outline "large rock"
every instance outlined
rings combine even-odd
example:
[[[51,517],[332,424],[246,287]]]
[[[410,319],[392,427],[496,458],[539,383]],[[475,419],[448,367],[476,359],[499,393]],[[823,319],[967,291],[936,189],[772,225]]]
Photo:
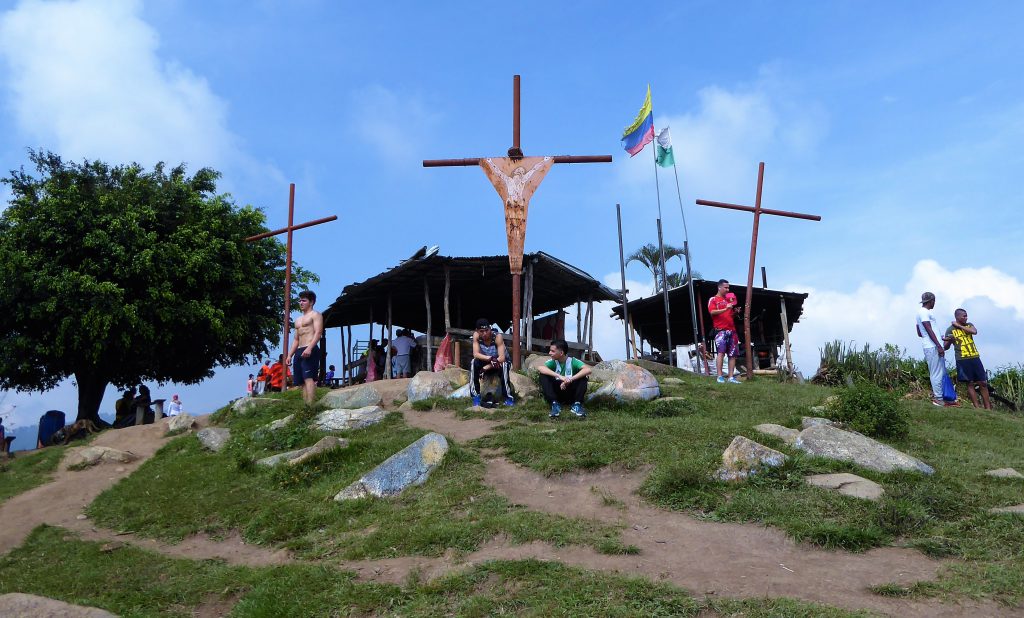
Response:
[[[232,404],[232,409],[238,414],[243,416],[252,413],[258,408],[277,403],[281,400],[259,397],[241,397]]]
[[[472,395],[470,393],[471,387],[469,384],[466,384],[453,391],[448,397],[453,399],[462,398],[468,398]]]
[[[765,434],[774,436],[780,439],[788,445],[793,445],[800,433],[798,430],[789,428],[776,424],[767,423],[754,426],[754,429]]]
[[[986,475],[999,478],[1024,479],[1024,476],[1013,468],[1003,468],[986,471]]]
[[[294,417],[294,413],[280,419],[273,421],[267,425],[265,429],[272,432],[282,429],[290,423]]]
[[[323,452],[338,448],[345,448],[349,441],[332,436],[326,436],[312,446],[283,453],[267,457],[256,461],[257,465],[272,467],[282,463],[287,463],[294,466],[299,464]]]
[[[548,355],[530,354],[523,362],[523,367],[531,376],[537,374],[539,367],[545,364],[550,358]]]
[[[64,462],[67,468],[81,468],[95,465],[102,462],[127,463],[134,461],[138,458],[134,453],[101,446],[85,446],[69,448],[64,457]]]
[[[723,465],[715,474],[716,479],[728,481],[743,480],[766,467],[780,467],[787,458],[784,454],[741,436],[735,436],[733,440],[723,453],[722,457]]]
[[[0,616],[11,618],[117,618],[117,615],[98,608],[75,605],[56,600],[34,595],[19,593],[0,594]]]
[[[820,425],[826,425],[833,426],[837,424],[830,419],[818,417],[805,417],[807,416],[801,418],[801,428],[806,429],[813,426]]]
[[[998,507],[990,509],[989,508],[989,512],[995,514],[1005,514],[1024,515],[1024,504],[1017,505],[1005,507]]]
[[[849,473],[837,473],[835,474],[823,474],[807,476],[804,480],[810,485],[826,489],[837,491],[841,494],[857,498],[875,501],[880,500],[884,492],[882,486],[868,479]]]
[[[167,430],[170,433],[174,433],[186,431],[190,429],[195,425],[196,421],[195,417],[187,413],[183,413],[178,415],[170,417],[166,420]]]
[[[515,392],[518,398],[522,399],[540,396],[540,388],[534,380],[517,372],[510,372],[510,381]]]
[[[684,385],[684,381],[678,378],[672,377],[663,378],[662,383],[668,386],[680,386]]]
[[[327,432],[342,431],[363,428],[378,423],[384,419],[387,414],[385,410],[378,406],[370,406],[353,410],[343,409],[329,410],[321,413],[313,420],[312,425],[314,429]]]
[[[321,398],[320,404],[332,409],[355,409],[380,405],[383,399],[381,394],[372,383],[333,390],[329,392]]]
[[[431,432],[389,458],[373,470],[337,494],[334,499],[340,501],[362,498],[370,496],[385,497],[397,495],[410,486],[423,484],[432,472],[440,464],[448,450],[448,443],[443,435]]]
[[[615,359],[615,360],[602,361],[593,366],[591,371],[590,378],[595,381],[602,382],[608,382],[614,379],[617,374],[624,370],[629,364],[622,360]]]
[[[813,425],[802,431],[794,444],[796,448],[813,455],[835,460],[847,461],[872,470],[886,473],[898,470],[918,471],[928,475],[934,473],[934,469],[923,462],[896,449],[865,436],[828,425]]]
[[[199,430],[196,435],[202,446],[208,450],[215,452],[221,451],[230,439],[231,434],[230,429],[218,427],[210,427]]]
[[[458,367],[450,366],[441,371],[436,373],[445,377],[454,388],[458,388],[467,385],[469,382],[469,371]]]
[[[446,397],[452,393],[453,389],[447,377],[440,373],[421,371],[409,380],[407,389],[408,401],[417,401],[434,397]]]
[[[620,401],[635,401],[656,399],[660,394],[660,388],[657,380],[653,374],[640,367],[620,361],[605,361],[597,365],[618,363],[619,370],[597,390],[588,396],[588,400],[601,397],[611,397]]]

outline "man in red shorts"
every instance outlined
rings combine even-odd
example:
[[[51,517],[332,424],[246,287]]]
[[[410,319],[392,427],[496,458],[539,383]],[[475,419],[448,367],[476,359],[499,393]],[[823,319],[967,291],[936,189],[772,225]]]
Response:
[[[736,305],[735,296],[729,293],[729,282],[722,278],[718,283],[718,293],[709,300],[708,310],[712,317],[712,323],[715,330],[714,340],[717,352],[716,357],[717,382],[722,383],[727,382],[737,384],[741,383],[733,377],[735,369],[736,358],[739,354],[738,336],[735,329],[733,309]],[[722,375],[723,359],[728,354],[728,380]]]

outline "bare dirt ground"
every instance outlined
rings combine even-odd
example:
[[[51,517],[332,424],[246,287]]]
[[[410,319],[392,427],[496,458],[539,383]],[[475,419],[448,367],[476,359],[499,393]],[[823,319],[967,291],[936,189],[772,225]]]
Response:
[[[736,598],[790,597],[853,609],[868,609],[896,616],[1008,616],[1020,614],[998,604],[941,604],[936,601],[910,601],[879,596],[868,591],[869,586],[890,582],[905,584],[934,578],[944,564],[911,550],[885,547],[860,554],[819,549],[794,543],[778,530],[750,524],[728,524],[700,521],[688,515],[647,506],[635,493],[648,471],[603,471],[546,477],[495,456],[488,461],[485,481],[511,501],[539,511],[624,525],[623,542],[640,548],[637,555],[605,555],[584,547],[556,547],[540,542],[514,546],[499,537],[466,556],[451,552],[439,558],[416,557],[331,563],[356,572],[363,581],[402,583],[413,571],[428,579],[495,559],[542,559],[595,570],[626,574],[674,583],[698,596],[711,595]],[[14,497],[0,505],[0,553],[21,544],[34,527],[44,523],[65,528],[85,539],[110,543],[112,548],[126,543],[171,556],[193,559],[222,559],[230,564],[262,566],[292,562],[287,551],[246,544],[237,533],[218,540],[201,534],[174,545],[98,528],[81,516],[83,510],[98,494],[135,470],[167,441],[164,423],[102,433],[92,444],[134,452],[140,459],[126,464],[103,464],[80,471],[69,471],[62,464],[51,482]],[[451,412],[407,412],[403,413],[408,424],[442,433],[461,443],[487,434],[501,423],[486,419],[458,420]],[[231,607],[222,599],[213,600],[196,611],[203,616],[224,615]]]

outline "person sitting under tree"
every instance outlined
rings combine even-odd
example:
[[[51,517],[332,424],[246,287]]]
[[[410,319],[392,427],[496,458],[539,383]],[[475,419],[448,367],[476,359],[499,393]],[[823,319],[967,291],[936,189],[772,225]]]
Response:
[[[501,333],[491,327],[490,320],[481,317],[477,322],[472,338],[473,357],[470,366],[470,393],[472,398],[473,406],[479,406],[481,401],[480,390],[480,378],[482,373],[494,371],[500,372],[501,378],[501,387],[504,392],[504,406],[514,406],[513,390],[510,383],[511,362],[508,357],[504,341]]]
[[[549,350],[550,359],[538,368],[540,383],[544,398],[551,407],[550,418],[559,418],[562,404],[571,404],[571,411],[577,418],[585,418],[586,414],[582,406],[588,385],[588,376],[591,372],[591,368],[580,360],[568,356],[568,343],[563,339],[552,341]]]
[[[974,341],[973,337],[978,332],[975,326],[967,320],[968,315],[965,309],[959,308],[954,311],[955,319],[945,332],[943,339],[944,345],[943,349],[947,351],[952,344],[954,348],[958,381],[967,383],[967,392],[975,408],[992,409],[987,380],[987,374]],[[976,385],[980,386],[982,404],[980,407],[975,389]]]
[[[307,289],[299,293],[299,304],[302,315],[295,322],[295,332],[294,343],[287,359],[295,364],[292,371],[297,384],[302,383],[304,403],[310,407],[315,401],[316,389],[316,383],[320,367],[321,355],[317,345],[323,335],[323,319],[321,314],[313,308],[317,298],[315,293]]]

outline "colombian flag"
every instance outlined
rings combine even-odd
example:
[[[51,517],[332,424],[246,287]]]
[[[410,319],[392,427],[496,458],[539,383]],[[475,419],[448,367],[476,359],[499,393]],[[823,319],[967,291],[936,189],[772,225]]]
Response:
[[[650,86],[648,85],[646,97],[641,109],[633,123],[624,130],[621,142],[623,147],[631,156],[635,155],[654,139],[653,117]]]

